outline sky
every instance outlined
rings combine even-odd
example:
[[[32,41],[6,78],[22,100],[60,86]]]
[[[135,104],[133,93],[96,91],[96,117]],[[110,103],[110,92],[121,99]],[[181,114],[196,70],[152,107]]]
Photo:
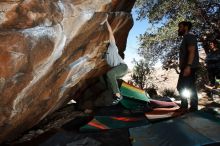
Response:
[[[134,24],[131,30],[130,31],[128,36],[126,49],[125,54],[125,58],[124,60],[127,64],[130,70],[135,65],[131,63],[135,57],[135,60],[139,60],[140,58],[141,57],[137,54],[137,50],[139,47],[139,43],[137,37],[140,35],[138,34],[143,34],[147,28],[149,24],[148,23],[146,19],[141,21],[136,21],[137,15],[135,12],[134,8],[132,11],[133,21],[134,19]]]
[[[134,57],[137,62],[141,57],[137,54],[137,50],[139,47],[139,42],[137,37],[141,34],[143,34],[147,29],[148,31],[156,29],[162,25],[161,23],[152,25],[152,23],[151,25],[147,19],[145,19],[141,21],[136,21],[137,15],[134,8],[133,10],[132,8],[132,14],[131,12],[134,22],[134,24],[131,30],[130,31],[128,36],[126,49],[124,53],[125,53],[125,57],[124,61],[125,61],[129,68],[130,69],[132,69],[134,65],[132,62],[134,59]],[[159,60],[155,65],[154,68],[160,68],[162,64]],[[165,19],[161,22],[165,22],[167,20]]]

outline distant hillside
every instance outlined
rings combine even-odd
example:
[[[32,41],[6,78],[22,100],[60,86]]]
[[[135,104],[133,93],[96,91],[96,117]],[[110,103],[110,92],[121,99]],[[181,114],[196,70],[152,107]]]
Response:
[[[178,75],[175,70],[171,69],[173,70],[164,70],[161,68],[157,68],[152,74],[152,75],[153,78],[151,82],[158,87],[158,92],[160,92],[164,90],[165,89],[176,89],[176,85],[178,80]]]

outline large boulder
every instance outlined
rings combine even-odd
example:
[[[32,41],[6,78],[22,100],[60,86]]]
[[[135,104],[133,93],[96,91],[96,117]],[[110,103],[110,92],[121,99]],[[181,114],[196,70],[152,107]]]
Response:
[[[94,78],[103,74],[109,69],[102,57],[107,48],[105,42],[108,38],[108,30],[106,24],[101,23],[107,18],[115,33],[115,37],[121,56],[125,50],[128,33],[134,23],[130,12],[135,0],[46,0],[0,0],[0,95],[0,143],[6,140],[12,139],[21,133],[37,124],[44,118],[67,102],[72,98],[77,99],[88,85],[90,79]]]

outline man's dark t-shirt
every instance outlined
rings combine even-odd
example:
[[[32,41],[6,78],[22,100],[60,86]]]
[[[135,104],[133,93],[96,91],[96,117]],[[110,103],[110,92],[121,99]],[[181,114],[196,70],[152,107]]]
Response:
[[[205,63],[206,62],[207,63],[207,67],[210,68],[216,69],[220,69],[220,50],[218,49],[219,50],[209,52],[206,57]]]
[[[188,33],[189,34],[184,35],[182,42],[180,46],[179,59],[179,66],[181,70],[185,68],[187,66],[189,53],[188,51],[188,47],[191,46],[195,46],[195,55],[192,63],[191,68],[197,68],[199,65],[199,58],[198,49],[196,36],[192,34]]]

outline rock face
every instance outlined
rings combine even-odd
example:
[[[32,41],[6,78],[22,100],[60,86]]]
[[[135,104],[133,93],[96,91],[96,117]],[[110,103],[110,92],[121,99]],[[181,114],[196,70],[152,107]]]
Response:
[[[0,95],[0,143],[6,140],[13,139],[19,134],[34,126],[46,116],[57,109],[68,101],[72,97],[79,99],[80,95],[87,86],[89,80],[106,72],[108,68],[105,61],[102,58],[102,54],[107,50],[105,42],[108,38],[108,32],[106,24],[101,24],[108,16],[108,20],[113,29],[119,51],[122,56],[126,46],[127,35],[133,24],[133,20],[131,16],[130,12],[135,0],[55,0],[51,1],[39,0],[0,0]]]

